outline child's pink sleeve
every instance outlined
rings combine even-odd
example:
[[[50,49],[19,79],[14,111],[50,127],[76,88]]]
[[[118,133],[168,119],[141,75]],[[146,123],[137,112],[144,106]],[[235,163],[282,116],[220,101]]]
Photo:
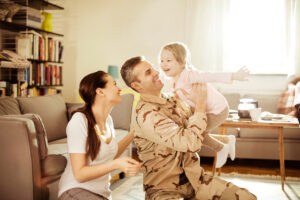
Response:
[[[232,74],[231,72],[203,72],[196,70],[190,70],[188,74],[188,78],[190,82],[190,83],[205,82],[211,82],[228,83],[228,84],[232,83],[232,78],[231,80]]]

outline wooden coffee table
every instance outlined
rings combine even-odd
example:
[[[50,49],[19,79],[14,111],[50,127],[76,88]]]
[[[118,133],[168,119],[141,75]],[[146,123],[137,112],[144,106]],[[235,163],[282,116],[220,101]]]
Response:
[[[218,130],[218,134],[226,134],[227,128],[245,128],[264,129],[273,129],[277,130],[278,134],[279,153],[280,161],[280,170],[281,178],[282,190],[284,190],[285,170],[284,150],[283,139],[283,128],[290,127],[292,128],[299,127],[299,124],[296,118],[294,118],[296,119],[290,122],[270,121],[266,121],[262,120],[255,122],[256,121],[244,120],[239,120],[241,119],[235,120],[227,120],[220,125]],[[215,174],[216,166],[217,153],[215,153],[215,157],[213,165],[212,173],[213,175]]]

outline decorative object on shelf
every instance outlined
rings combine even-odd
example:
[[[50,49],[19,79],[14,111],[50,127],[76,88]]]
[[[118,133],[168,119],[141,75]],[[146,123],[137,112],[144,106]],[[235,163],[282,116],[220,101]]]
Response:
[[[5,18],[9,11],[6,9],[0,7],[0,20],[3,21],[5,20]]]
[[[42,23],[42,29],[46,31],[52,32],[52,14],[47,12],[42,12],[42,14],[44,17],[44,21]]]
[[[119,75],[119,73],[118,66],[113,65],[109,65],[108,68],[108,74],[114,78],[114,79],[118,79]]]
[[[6,16],[6,21],[8,22],[12,22],[12,20],[13,16],[24,6],[21,6],[21,5],[10,2],[6,3],[2,3],[0,6],[3,10],[3,8],[7,10],[8,12]]]

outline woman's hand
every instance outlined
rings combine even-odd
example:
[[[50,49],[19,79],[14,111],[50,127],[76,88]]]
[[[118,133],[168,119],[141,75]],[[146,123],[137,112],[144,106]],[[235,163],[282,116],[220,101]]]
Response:
[[[141,167],[142,163],[139,162],[129,157],[124,157],[114,160],[117,162],[118,168],[126,174],[134,176],[135,175],[136,175]]]

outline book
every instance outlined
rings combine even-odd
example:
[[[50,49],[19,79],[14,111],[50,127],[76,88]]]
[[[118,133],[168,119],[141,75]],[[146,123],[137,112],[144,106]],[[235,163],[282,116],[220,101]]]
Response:
[[[22,36],[16,37],[16,50],[17,54],[25,58],[26,59],[32,57],[30,56],[31,50],[30,52],[31,48],[31,41],[29,36],[23,35]]]

